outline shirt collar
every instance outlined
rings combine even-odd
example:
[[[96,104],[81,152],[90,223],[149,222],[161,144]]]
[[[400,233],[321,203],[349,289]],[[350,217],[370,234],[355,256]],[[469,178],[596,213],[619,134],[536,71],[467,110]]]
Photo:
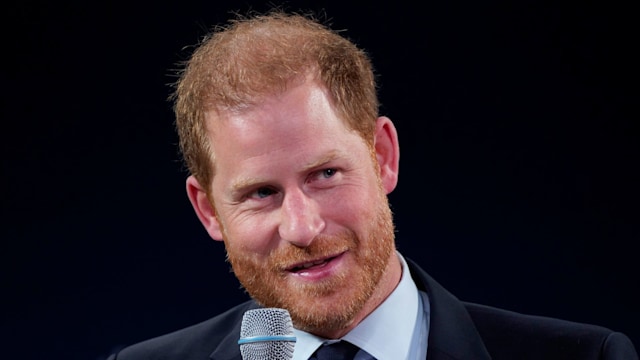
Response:
[[[401,255],[397,253],[403,268],[401,279],[398,285],[385,301],[368,316],[355,328],[342,338],[356,345],[379,360],[392,359],[405,359],[409,353],[414,329],[419,309],[418,291],[410,275],[407,263]],[[320,345],[329,341],[325,339],[294,328],[294,333],[297,339],[295,347],[293,360],[307,360]]]

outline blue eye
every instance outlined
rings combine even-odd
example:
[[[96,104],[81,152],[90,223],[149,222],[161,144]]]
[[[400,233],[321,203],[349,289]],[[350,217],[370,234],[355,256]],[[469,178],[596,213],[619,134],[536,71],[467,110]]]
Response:
[[[276,192],[272,189],[267,187],[263,187],[258,189],[254,192],[254,193],[256,197],[261,198],[265,198],[269,196],[274,194]]]
[[[322,175],[326,178],[329,178],[333,176],[337,173],[337,170],[332,168],[330,168],[322,171]]]

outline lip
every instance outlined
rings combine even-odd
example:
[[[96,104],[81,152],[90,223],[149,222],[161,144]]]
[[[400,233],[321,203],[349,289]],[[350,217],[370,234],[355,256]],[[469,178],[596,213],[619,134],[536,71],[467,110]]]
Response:
[[[342,263],[346,252],[342,252],[337,254],[298,263],[288,267],[286,270],[289,274],[299,278],[303,278],[307,280],[320,280],[334,274]]]

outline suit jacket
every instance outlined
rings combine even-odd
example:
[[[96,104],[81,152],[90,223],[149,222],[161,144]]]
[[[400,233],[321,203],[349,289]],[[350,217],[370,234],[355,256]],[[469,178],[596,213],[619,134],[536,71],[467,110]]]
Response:
[[[434,280],[415,263],[407,259],[412,277],[420,290],[425,291],[429,296],[431,312],[427,360],[502,360],[536,359],[553,360],[597,360],[639,360],[631,340],[627,336],[602,327],[537,316],[531,316],[486,306],[460,301]],[[237,342],[244,312],[258,306],[254,301],[248,301],[206,321],[184,329],[130,346],[111,356],[107,360],[242,360]]]

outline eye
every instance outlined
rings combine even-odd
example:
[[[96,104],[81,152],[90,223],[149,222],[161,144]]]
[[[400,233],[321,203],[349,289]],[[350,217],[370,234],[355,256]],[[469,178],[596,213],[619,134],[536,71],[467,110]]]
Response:
[[[317,181],[321,181],[322,184],[328,185],[333,183],[337,178],[336,176],[341,172],[336,168],[327,168],[323,169],[319,169],[318,171],[313,172],[309,179],[309,180],[313,182]]]
[[[276,193],[276,191],[271,188],[267,187],[261,187],[249,194],[251,198],[257,198],[262,199],[272,195]]]
[[[321,171],[321,175],[325,178],[330,178],[334,176],[337,172],[337,170],[333,168],[329,168]]]

